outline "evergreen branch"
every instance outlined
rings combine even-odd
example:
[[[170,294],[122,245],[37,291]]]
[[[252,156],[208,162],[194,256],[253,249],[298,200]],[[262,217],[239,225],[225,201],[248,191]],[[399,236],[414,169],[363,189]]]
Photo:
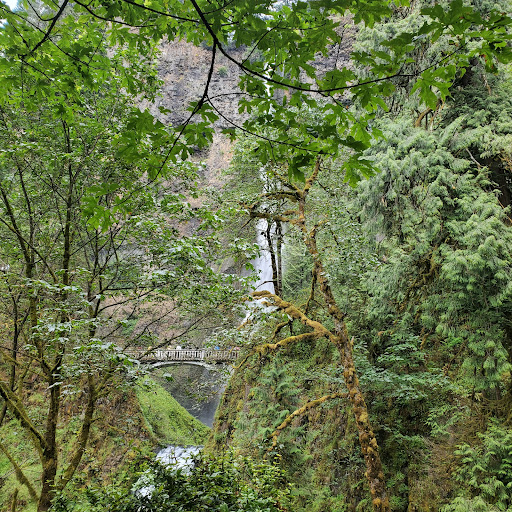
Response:
[[[483,167],[474,157],[469,148],[466,147],[465,149],[469,156],[472,161],[476,164],[478,169],[480,169]]]

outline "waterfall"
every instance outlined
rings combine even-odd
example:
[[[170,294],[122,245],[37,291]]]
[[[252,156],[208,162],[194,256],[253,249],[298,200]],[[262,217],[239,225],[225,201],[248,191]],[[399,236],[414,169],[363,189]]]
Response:
[[[270,252],[265,235],[267,228],[267,220],[263,219],[259,219],[256,226],[257,234],[256,241],[260,249],[260,254],[252,263],[258,276],[258,280],[255,284],[256,291],[261,291],[266,290],[272,293],[275,293],[273,281],[273,275]]]
[[[181,446],[169,446],[159,451],[156,459],[166,465],[172,465],[176,470],[190,468],[193,464],[193,460],[194,456],[198,455],[202,448],[202,446],[189,446],[185,447]]]

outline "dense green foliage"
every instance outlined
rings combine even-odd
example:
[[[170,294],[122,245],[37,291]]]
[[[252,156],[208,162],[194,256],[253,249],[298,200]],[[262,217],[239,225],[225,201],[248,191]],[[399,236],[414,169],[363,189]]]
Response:
[[[468,385],[477,391],[496,387],[504,373],[509,370],[508,342],[505,331],[510,313],[510,267],[512,262],[509,248],[512,241],[506,215],[490,188],[491,184],[483,170],[476,173],[470,160],[455,156],[450,150],[451,136],[461,125],[455,122],[438,134],[426,134],[421,128],[414,131],[404,123],[394,125],[395,133],[387,132],[387,145],[375,147],[376,161],[383,172],[367,186],[360,199],[366,206],[362,212],[373,232],[384,238],[382,250],[389,263],[372,276],[370,292],[375,299],[372,314],[377,319],[379,330],[383,330],[387,318],[390,328],[396,329],[396,311],[401,311],[405,322],[413,326],[425,343],[442,343],[437,355],[446,357],[447,365],[457,353],[465,369]],[[379,202],[368,202],[369,196],[381,198]]]
[[[495,422],[491,422],[487,431],[478,435],[482,444],[472,447],[467,444],[461,445],[455,453],[460,459],[460,465],[455,474],[455,479],[468,487],[472,495],[480,496],[483,500],[501,510],[510,509],[511,505],[511,494],[512,482],[511,478],[512,454],[512,433],[504,429]]]
[[[31,502],[38,502],[38,510],[48,510],[53,494],[64,489],[74,479],[87,447],[101,402],[109,398],[113,387],[131,386],[141,369],[122,349],[168,343],[176,336],[182,337],[216,315],[218,303],[227,304],[237,296],[230,286],[235,277],[218,275],[210,265],[223,252],[214,232],[217,223],[208,212],[191,210],[184,194],[195,194],[196,167],[188,162],[177,163],[160,176],[153,172],[161,141],[132,130],[144,118],[153,127],[153,118],[145,116],[135,105],[138,98],[126,92],[122,59],[134,59],[137,54],[125,48],[110,52],[100,34],[71,18],[75,40],[94,44],[104,73],[99,83],[89,84],[90,77],[72,64],[64,70],[65,60],[52,60],[72,89],[67,93],[25,72],[13,76],[0,101],[0,230],[2,239],[0,284],[2,351],[0,393],[4,401],[0,421],[13,420],[23,433],[27,457],[38,460],[37,469],[25,473],[11,453],[16,453],[16,442],[1,444],[1,450],[11,461],[20,484],[29,490]],[[145,62],[129,71],[139,78],[137,92],[153,98],[158,84],[153,66]],[[64,451],[58,429],[75,419],[70,448]],[[193,235],[184,238],[179,230],[194,219],[205,224]],[[10,26],[1,30],[3,49],[14,42],[7,36]],[[35,407],[33,399],[44,400],[46,411]],[[171,330],[168,325],[168,317],[175,319]]]
[[[243,358],[219,413],[212,446],[223,452],[226,444],[260,459],[278,456],[281,469],[237,459],[200,459],[190,473],[154,466],[152,501],[130,491],[132,482],[108,492],[93,491],[81,507],[114,510],[275,510],[288,504],[283,482],[296,482],[291,506],[308,510],[474,510],[511,508],[510,421],[512,352],[511,115],[509,64],[512,59],[510,1],[357,1],[183,0],[60,2],[41,0],[12,10],[0,3],[4,23],[0,29],[0,355],[0,423],[20,429],[23,448],[36,463],[25,469],[17,439],[7,435],[0,448],[38,512],[53,508],[72,509],[72,498],[64,492],[77,478],[95,420],[114,387],[133,386],[140,369],[124,350],[187,341],[190,331],[237,325],[236,308],[247,287],[243,278],[214,271],[219,261],[249,260],[254,238],[246,224],[257,220],[272,254],[274,290],[289,302],[278,312],[255,307],[242,329],[218,330],[214,342],[241,346]],[[179,125],[167,126],[146,108],[158,96],[157,48],[166,38],[209,48],[202,90]],[[189,205],[187,199],[197,196],[197,167],[190,159],[212,141],[215,120],[231,126],[224,133],[239,139],[231,169],[234,191],[219,198],[219,211]],[[232,91],[244,120],[234,124],[209,93],[213,77],[225,78],[226,68],[215,68],[220,54],[240,71],[239,90]],[[316,63],[341,48],[344,24],[359,27],[351,63],[334,63],[327,71]],[[139,396],[147,416],[157,420],[146,397]],[[243,61],[233,55],[232,48],[245,48]],[[10,509],[23,506],[15,490]],[[322,395],[324,399],[310,408],[299,408]],[[62,431],[69,432],[70,442],[62,443]],[[174,431],[167,439],[184,438]]]
[[[381,172],[351,191],[343,185],[346,157],[324,161],[325,171],[319,180],[321,186],[313,192],[306,215],[319,230],[317,237],[336,297],[350,316],[350,327],[356,338],[356,355],[373,422],[378,430],[379,448],[386,467],[392,510],[507,510],[511,470],[508,464],[507,440],[510,433],[510,302],[512,262],[510,220],[510,112],[508,70],[502,67],[495,77],[487,73],[483,63],[475,59],[465,74],[456,79],[449,98],[426,111],[409,80],[396,81],[391,113],[380,112],[372,127],[384,136],[363,154]],[[239,449],[253,451],[277,426],[271,408],[263,409],[253,393],[243,396],[244,382],[266,398],[277,389],[267,379],[277,359],[288,375],[279,381],[284,387],[292,375],[300,397],[298,406],[326,392],[325,382],[333,383],[334,361],[311,343],[305,348],[301,342],[294,348],[281,348],[278,356],[268,354],[238,377],[237,398],[224,403],[215,437],[217,444],[228,442]],[[345,471],[353,477],[361,470],[361,459],[344,443],[344,459],[331,459],[330,485],[322,488],[318,479],[328,447],[307,441],[316,431],[322,439],[330,429],[310,410],[294,420],[282,434],[281,457],[289,460],[287,478],[300,484],[307,498],[295,496],[295,506],[311,511],[320,504],[343,510],[371,510],[371,505],[358,495],[354,481],[337,482],[337,475]],[[326,321],[317,289],[314,303],[309,301],[312,262],[293,227],[285,232],[283,298],[315,308],[316,319]],[[393,20],[362,31],[358,45],[367,52],[399,29],[417,25],[422,20],[400,14]],[[285,171],[291,164],[287,158],[267,165],[265,179],[277,178],[271,186],[254,173],[251,185],[239,189],[245,206],[286,181],[275,172],[276,167]],[[443,35],[439,40],[424,38],[422,47],[414,49],[409,67],[429,65],[447,46]],[[250,142],[244,141],[239,146],[246,156],[235,154],[233,175],[247,176],[245,166],[253,160]],[[292,461],[297,445],[312,471],[298,475]],[[258,332],[252,327],[250,348],[273,336],[271,325]],[[266,204],[266,213],[282,212],[289,207],[285,200]],[[354,428],[340,410],[342,438]],[[297,115],[304,122],[311,122],[318,114],[314,111]],[[483,13],[494,6],[478,4]],[[286,328],[273,341],[286,338]],[[327,372],[320,370],[322,364],[333,365]],[[309,358],[322,357],[312,367]],[[486,433],[490,417],[495,419]]]
[[[208,510],[214,512],[276,512],[283,509],[288,499],[289,489],[281,481],[281,470],[270,464],[257,463],[248,458],[235,458],[230,453],[215,458],[199,455],[188,461],[192,466],[186,468],[154,462],[144,465],[141,472],[136,473],[136,481],[133,477],[104,489],[90,489],[83,493],[83,499],[75,503],[60,500],[54,507],[55,512],[69,512],[81,510],[100,512],[107,510],[114,512],[152,512],[162,510],[196,512]]]
[[[102,44],[128,51],[129,67],[116,60],[123,85],[129,94],[140,94],[146,87],[147,77],[139,72],[152,56],[154,45],[164,39],[184,39],[196,45],[206,44],[212,47],[210,66],[203,93],[190,107],[191,114],[183,125],[167,129],[147,112],[133,111],[128,120],[131,128],[120,137],[117,153],[131,162],[145,158],[150,178],[165,175],[168,166],[187,158],[195,147],[204,147],[211,139],[213,131],[211,123],[226,114],[219,111],[209,89],[217,53],[222,54],[241,69],[239,109],[252,115],[243,124],[245,130],[257,131],[259,126],[269,124],[276,130],[272,137],[262,136],[257,141],[259,158],[262,163],[290,156],[290,176],[303,177],[303,168],[318,154],[338,155],[341,147],[354,151],[345,162],[346,179],[354,182],[373,173],[371,163],[361,155],[373,136],[367,122],[382,108],[387,108],[383,99],[395,91],[394,78],[409,80],[426,106],[435,107],[438,98],[445,99],[460,67],[466,68],[475,56],[484,56],[488,69],[494,69],[496,63],[510,61],[507,27],[511,20],[501,8],[476,10],[459,0],[448,3],[446,7],[425,5],[415,23],[397,30],[379,47],[353,53],[353,60],[366,68],[367,77],[359,80],[351,65],[321,73],[311,63],[318,54],[327,55],[328,47],[341,41],[337,26],[344,15],[352,15],[355,23],[369,27],[407,11],[408,2],[365,0],[343,2],[326,0],[306,2],[279,2],[271,0],[216,2],[189,0],[154,1],[151,6],[125,0],[115,3],[100,1],[55,4],[41,0],[34,8],[27,2],[28,15],[2,6],[3,16],[7,21],[2,30],[1,89],[8,95],[19,87],[19,81],[32,77],[39,85],[31,101],[52,98],[59,103],[62,116],[70,112],[64,98],[80,98],[83,88],[94,90],[111,76],[110,55],[100,49]],[[437,41],[441,36],[444,42],[444,51],[425,65],[405,74],[403,65],[411,62],[409,54],[418,42]],[[323,121],[310,125],[302,124],[291,108],[303,105],[320,109]],[[352,98],[363,106],[368,115],[348,111],[337,96],[349,90]],[[239,62],[230,53],[230,45],[249,47],[249,57]],[[148,139],[152,144],[141,151],[137,144]],[[82,77],[78,82],[71,77],[76,72]],[[310,93],[317,92],[323,101]],[[290,94],[283,98],[282,90]]]

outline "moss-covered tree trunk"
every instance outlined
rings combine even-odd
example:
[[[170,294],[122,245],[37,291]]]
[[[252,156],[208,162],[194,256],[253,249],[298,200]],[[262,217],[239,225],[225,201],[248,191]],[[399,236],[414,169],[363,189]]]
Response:
[[[353,355],[353,341],[349,336],[345,320],[345,313],[341,311],[334,296],[316,241],[317,225],[309,229],[306,223],[306,199],[319,174],[320,168],[319,158],[311,175],[306,181],[303,190],[288,182],[287,187],[290,191],[285,195],[298,205],[293,217],[286,218],[279,216],[279,222],[286,221],[295,226],[301,231],[304,243],[313,260],[313,285],[319,287],[328,312],[335,326],[330,330],[320,323],[308,318],[305,313],[275,294],[260,292],[254,295],[271,298],[274,304],[293,318],[312,328],[314,332],[287,338],[277,343],[265,345],[265,350],[277,348],[293,342],[297,339],[314,338],[325,335],[337,347],[344,372],[344,379],[348,392],[348,398],[351,403],[358,431],[359,440],[366,466],[366,477],[369,487],[375,512],[390,512],[390,506],[377,440],[370,423],[368,408],[359,381]],[[249,213],[255,217],[265,217],[269,223],[271,219],[267,214],[257,211],[254,204]],[[283,191],[278,196],[283,197]]]

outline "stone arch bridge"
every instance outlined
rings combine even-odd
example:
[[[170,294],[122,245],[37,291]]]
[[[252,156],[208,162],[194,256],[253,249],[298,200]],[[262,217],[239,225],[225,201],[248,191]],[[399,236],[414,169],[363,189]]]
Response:
[[[200,365],[233,362],[238,358],[238,350],[232,349],[227,350],[207,349],[175,349],[171,350],[163,349],[157,349],[150,352],[146,349],[137,350],[131,349],[124,352],[133,358],[145,363],[150,363],[154,365],[177,364],[181,363],[202,364]]]

